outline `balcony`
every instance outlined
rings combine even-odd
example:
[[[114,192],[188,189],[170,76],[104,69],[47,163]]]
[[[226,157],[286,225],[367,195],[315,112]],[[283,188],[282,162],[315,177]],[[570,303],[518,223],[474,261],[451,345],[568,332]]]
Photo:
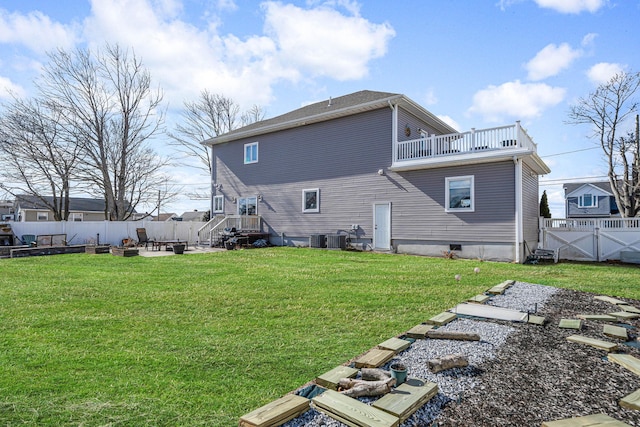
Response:
[[[514,125],[479,130],[473,129],[469,132],[441,135],[435,135],[407,141],[394,141],[393,146],[393,162],[390,169],[395,171],[422,169],[455,165],[500,161],[518,156],[536,154],[537,146],[517,121]]]

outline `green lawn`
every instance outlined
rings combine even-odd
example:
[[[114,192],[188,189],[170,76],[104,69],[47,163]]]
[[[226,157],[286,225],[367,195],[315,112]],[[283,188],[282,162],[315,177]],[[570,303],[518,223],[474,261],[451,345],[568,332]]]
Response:
[[[2,425],[99,425],[234,426],[240,416],[301,386],[330,369],[442,311],[505,280],[511,279],[640,299],[640,269],[636,267],[565,263],[535,266],[380,254],[285,248],[272,248],[207,254],[149,258],[82,254],[0,260],[0,421]],[[457,273],[463,277],[459,284],[453,279]]]

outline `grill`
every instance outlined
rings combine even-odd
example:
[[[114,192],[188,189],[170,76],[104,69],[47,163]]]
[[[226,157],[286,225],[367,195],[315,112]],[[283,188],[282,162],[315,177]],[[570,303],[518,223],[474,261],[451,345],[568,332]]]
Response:
[[[2,223],[4,224],[0,224],[0,246],[13,246],[14,242],[14,235],[11,228],[11,225],[7,223]]]

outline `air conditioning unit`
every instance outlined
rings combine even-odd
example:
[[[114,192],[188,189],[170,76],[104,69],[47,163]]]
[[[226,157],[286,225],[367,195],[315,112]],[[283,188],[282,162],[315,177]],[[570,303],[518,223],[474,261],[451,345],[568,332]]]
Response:
[[[327,235],[327,248],[330,249],[338,249],[345,250],[346,248],[346,235]]]
[[[326,235],[322,234],[314,234],[316,235],[311,235],[309,238],[309,247],[312,248],[326,248]]]

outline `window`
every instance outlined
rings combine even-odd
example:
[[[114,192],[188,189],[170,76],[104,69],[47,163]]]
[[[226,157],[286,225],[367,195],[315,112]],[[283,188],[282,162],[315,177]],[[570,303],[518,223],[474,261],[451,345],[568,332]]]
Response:
[[[82,222],[83,220],[83,213],[79,212],[81,213],[71,213],[69,219],[74,222]]]
[[[37,221],[48,221],[48,212],[37,212]]]
[[[257,215],[257,196],[252,196],[254,197],[238,198],[238,215]]]
[[[258,142],[254,142],[254,143],[245,144],[244,147],[244,164],[258,163]]]
[[[310,213],[319,212],[319,189],[306,189],[302,191],[302,209],[303,213]]]
[[[473,212],[475,208],[474,197],[474,176],[463,176],[461,177],[453,177],[445,179],[446,184],[445,207],[445,211],[450,212],[457,212],[461,211],[468,212]]]
[[[597,204],[598,199],[596,195],[590,194],[584,194],[580,196],[579,195],[578,206],[581,208],[594,208],[598,206],[598,202]]]
[[[213,201],[213,212],[216,213],[220,213],[224,212],[224,196],[220,195],[216,196],[214,196]]]

